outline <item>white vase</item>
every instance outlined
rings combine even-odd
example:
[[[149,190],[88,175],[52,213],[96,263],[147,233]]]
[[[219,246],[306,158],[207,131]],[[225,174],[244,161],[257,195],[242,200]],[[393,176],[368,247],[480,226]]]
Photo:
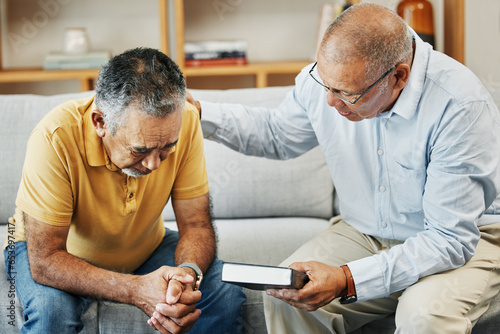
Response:
[[[64,33],[63,40],[63,52],[69,54],[74,54],[85,53],[90,50],[90,45],[89,38],[87,32],[85,28],[66,28]]]

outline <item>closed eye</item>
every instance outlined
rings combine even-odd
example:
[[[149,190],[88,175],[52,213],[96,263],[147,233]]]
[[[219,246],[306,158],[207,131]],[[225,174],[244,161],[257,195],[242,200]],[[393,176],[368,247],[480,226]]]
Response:
[[[133,155],[138,156],[149,154],[151,152],[157,148],[155,147],[151,148],[143,147],[133,147],[129,149]],[[174,141],[176,142],[170,143],[161,148],[160,147],[160,151],[165,152],[167,152],[174,148],[175,146],[178,142],[178,140]]]

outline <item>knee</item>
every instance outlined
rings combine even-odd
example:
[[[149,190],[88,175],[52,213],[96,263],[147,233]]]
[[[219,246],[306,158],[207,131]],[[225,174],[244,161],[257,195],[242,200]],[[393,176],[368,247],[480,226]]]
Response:
[[[227,294],[228,297],[241,297],[245,298],[245,294],[243,293],[242,288],[233,284],[226,283],[221,281],[222,273],[223,262],[217,258],[215,258],[211,266],[207,272],[206,272],[204,280],[201,286],[201,291],[205,290],[208,292],[214,292],[222,295]]]
[[[246,299],[246,295],[241,287],[231,284],[223,282],[219,280],[211,279],[213,280],[205,280],[200,289],[203,295],[203,299],[209,300],[213,303],[219,303],[224,304],[228,309],[239,309],[243,303]]]
[[[205,277],[201,285],[200,289],[203,295],[202,302],[205,301],[213,305],[216,304],[224,305],[227,310],[240,310],[243,303],[246,299],[246,296],[241,287],[221,281],[222,271],[222,261],[215,259],[212,265],[206,273]]]
[[[413,311],[408,313],[402,314],[404,312],[396,312],[395,322],[396,320],[397,333],[432,333],[428,330],[434,328],[435,316],[428,312],[424,309],[414,309]]]
[[[454,313],[450,311],[450,308],[442,305],[435,304],[431,303],[424,305],[423,304],[403,307],[398,306],[395,317],[397,330],[396,333],[418,333],[427,334],[448,332],[459,333],[470,333],[472,326],[471,321],[466,317],[459,313],[454,314]]]
[[[83,322],[80,320],[85,308],[83,299],[52,288],[48,288],[40,291],[35,295],[30,297],[29,301],[24,306],[24,310],[23,314],[25,323],[24,327],[38,333],[74,333],[83,330]]]
[[[232,284],[224,283],[223,283],[221,287],[222,295],[227,302],[232,301],[232,305],[236,308],[239,308],[244,303],[246,299],[246,295],[241,287]]]

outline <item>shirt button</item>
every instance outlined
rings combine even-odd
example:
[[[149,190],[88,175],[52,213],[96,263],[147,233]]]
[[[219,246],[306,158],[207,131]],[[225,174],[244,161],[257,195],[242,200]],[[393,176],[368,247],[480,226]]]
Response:
[[[381,149],[380,148],[377,152],[378,155],[380,156],[384,154],[384,151]]]
[[[385,222],[381,222],[381,226],[382,228],[386,228],[387,227],[387,223]]]
[[[385,186],[380,186],[379,189],[381,192],[385,192],[386,188]]]

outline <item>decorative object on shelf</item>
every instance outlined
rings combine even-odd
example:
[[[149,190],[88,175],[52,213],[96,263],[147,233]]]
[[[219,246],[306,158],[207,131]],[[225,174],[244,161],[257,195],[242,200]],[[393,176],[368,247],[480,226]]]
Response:
[[[357,4],[361,2],[361,0],[347,0],[345,1],[344,10],[348,8],[353,5]]]
[[[109,60],[111,56],[110,52],[106,51],[91,51],[91,52],[68,54],[69,53],[50,53],[46,55],[43,68],[46,70],[60,70],[83,69],[99,69]]]
[[[90,42],[86,28],[68,28],[64,30],[63,39],[62,52],[52,52],[46,55],[43,66],[44,70],[64,70],[87,69],[99,69],[110,59],[111,55],[109,51],[90,51]]]
[[[433,46],[435,46],[434,25],[433,8],[431,3],[426,0],[403,0],[398,4],[397,11],[398,15],[402,17],[406,21],[425,42],[427,42]]]
[[[185,59],[185,63],[186,67],[212,66],[215,65],[223,66],[228,65],[246,65],[247,63],[246,55],[247,51],[247,45],[246,41],[206,41],[202,42],[189,42],[184,45]]]
[[[67,54],[79,54],[89,52],[90,48],[90,43],[86,28],[66,28],[63,37],[63,52]]]

